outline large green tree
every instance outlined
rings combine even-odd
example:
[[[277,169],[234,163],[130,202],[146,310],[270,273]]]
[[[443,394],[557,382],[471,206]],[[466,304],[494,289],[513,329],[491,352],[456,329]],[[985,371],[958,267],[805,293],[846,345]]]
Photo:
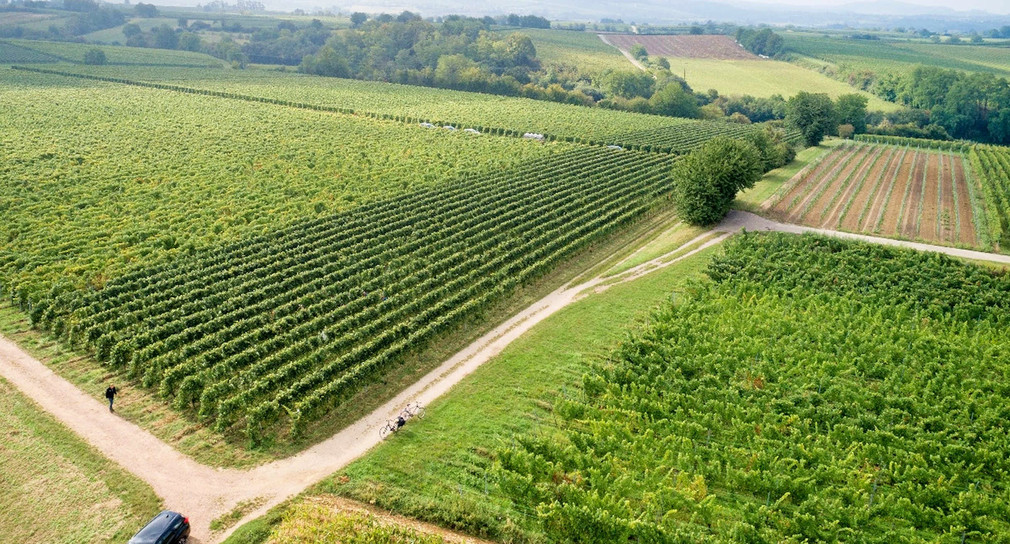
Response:
[[[727,213],[739,190],[752,187],[762,174],[762,158],[757,148],[750,142],[717,136],[676,163],[672,171],[674,204],[681,219],[694,225],[709,225],[720,221]]]
[[[676,81],[670,81],[653,94],[649,101],[652,109],[652,113],[662,115],[678,117],[695,118],[700,117],[700,109],[698,100],[692,92]]]
[[[832,132],[836,122],[833,102],[826,94],[801,91],[787,101],[786,108],[786,121],[801,132],[808,146],[818,146],[825,136]]]
[[[856,133],[865,133],[867,128],[866,122],[868,98],[859,94],[852,93],[839,96],[836,101],[835,106],[837,117],[837,122],[839,125],[846,124],[852,125]]]
[[[643,72],[617,71],[612,71],[603,75],[601,79],[601,86],[611,95],[629,99],[640,97],[647,99],[651,97],[654,91],[655,81],[651,75]]]

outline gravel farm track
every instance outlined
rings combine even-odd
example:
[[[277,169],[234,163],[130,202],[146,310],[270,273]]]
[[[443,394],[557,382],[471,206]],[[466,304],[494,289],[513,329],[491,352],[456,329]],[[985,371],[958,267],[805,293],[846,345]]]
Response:
[[[197,463],[130,422],[109,414],[103,400],[84,393],[10,342],[0,336],[0,375],[104,454],[149,484],[168,508],[188,513],[193,523],[192,544],[204,544],[223,541],[234,528],[261,515],[274,506],[342,468],[380,442],[378,430],[408,402],[431,403],[542,320],[580,298],[638,278],[654,270],[670,265],[720,243],[742,228],[752,231],[813,232],[844,238],[944,253],[959,257],[1010,264],[1010,256],[999,255],[776,223],[751,214],[734,210],[721,224],[668,254],[611,277],[599,276],[578,285],[564,285],[486,334],[382,406],[330,438],[294,456],[246,470],[212,468]],[[231,511],[239,502],[255,500],[260,505],[228,530],[212,534],[209,521]],[[684,247],[692,250],[680,254]]]
[[[641,35],[619,34],[600,34],[601,38],[605,37],[604,41],[617,47],[622,51],[628,51],[637,44],[643,45],[650,56],[715,59],[724,60],[761,60],[758,56],[751,53],[736,43],[731,37],[723,35]]]

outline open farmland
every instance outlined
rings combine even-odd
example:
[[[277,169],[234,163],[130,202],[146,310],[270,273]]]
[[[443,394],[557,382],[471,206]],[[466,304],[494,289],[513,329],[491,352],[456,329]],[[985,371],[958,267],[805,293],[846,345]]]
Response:
[[[695,91],[706,91],[713,88],[723,95],[748,95],[758,97],[770,97],[777,94],[787,98],[801,91],[824,93],[834,98],[844,94],[857,93],[867,97],[869,110],[891,111],[898,108],[895,104],[865,92],[859,91],[846,84],[814,71],[786,62],[759,58],[740,47],[728,36],[663,36],[607,35],[607,39],[615,44],[622,43],[621,48],[626,51],[636,44],[648,42],[650,38],[657,38],[655,47],[645,46],[650,56],[664,57],[669,61],[671,73],[684,78]],[[660,52],[661,50],[679,53],[675,55]],[[730,46],[737,51],[727,50]]]
[[[668,156],[586,148],[496,174],[471,176],[439,188],[365,206],[351,212],[298,224],[267,236],[257,237],[155,268],[142,269],[107,283],[104,289],[90,294],[77,291],[35,305],[41,321],[95,348],[98,358],[125,367],[181,407],[199,404],[199,412],[224,430],[243,418],[251,437],[285,416],[296,431],[320,417],[368,379],[468,319],[473,319],[518,287],[543,274],[578,249],[644,214],[667,188],[665,172],[672,166]]]
[[[106,45],[99,46],[82,44],[28,40],[11,39],[0,41],[0,52],[4,51],[4,46],[25,49],[69,63],[83,63],[85,52],[96,48],[104,51],[109,65],[130,66],[191,67],[215,67],[220,68],[223,64],[221,60],[206,54],[186,51],[178,51]]]
[[[782,33],[786,49],[792,53],[825,61],[845,71],[866,70],[879,73],[889,72],[906,73],[921,65],[972,72],[991,72],[1004,77],[1010,76],[1010,49],[996,45],[953,45],[906,41],[878,40],[854,40],[839,36],[827,36],[818,34],[798,32]]]
[[[769,97],[776,94],[789,97],[801,91],[823,93],[833,98],[846,94],[860,94],[868,99],[868,110],[892,111],[898,109],[897,105],[865,92],[857,90],[845,83],[790,63],[774,60],[732,60],[669,58],[672,73],[684,77],[694,90],[704,91],[713,88],[726,95],[748,95],[760,97]]]
[[[595,33],[561,30],[533,29],[522,29],[521,33],[530,37],[536,49],[538,58],[545,64],[577,69],[581,73],[591,74],[609,70],[625,70],[629,68],[627,59],[615,48],[603,42]]]
[[[10,63],[25,64],[56,63],[65,61],[61,58],[21,45],[16,44],[6,41],[0,40],[0,62],[6,64]]]
[[[449,181],[450,172],[492,170],[571,148],[561,143],[542,144],[510,138],[481,138],[460,132],[434,131],[379,120],[46,75],[0,70],[0,142],[5,158],[0,164],[0,240],[0,282],[5,296],[23,305],[52,294],[51,289],[98,287],[134,268],[165,262],[200,249],[268,232],[297,221],[330,215],[365,203]]]
[[[650,56],[686,58],[700,58],[730,60],[758,60],[758,57],[737,44],[732,37],[723,35],[638,35],[615,34],[607,35],[607,39],[618,48],[629,50],[636,45],[643,45]]]
[[[974,171],[978,177],[987,206],[987,233],[992,243],[999,247],[1007,247],[1010,238],[1010,148],[999,146],[973,146],[969,153],[969,157]]]
[[[959,152],[945,152],[890,145],[854,144],[840,147],[798,174],[766,205],[774,215],[790,222],[825,228],[917,239],[936,243],[975,246],[979,244],[978,210],[982,209],[981,196],[967,173],[965,157]]]

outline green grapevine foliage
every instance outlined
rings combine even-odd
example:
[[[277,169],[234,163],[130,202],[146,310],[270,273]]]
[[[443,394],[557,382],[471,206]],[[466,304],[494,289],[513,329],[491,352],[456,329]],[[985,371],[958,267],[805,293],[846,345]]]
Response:
[[[584,379],[584,394],[559,399],[554,406],[559,426],[521,437],[499,452],[501,489],[517,504],[533,506],[540,529],[555,542],[1006,542],[1010,533],[1010,451],[1006,438],[1006,416],[1010,411],[1010,393],[1004,376],[1010,360],[1005,334],[1010,317],[1010,283],[1006,276],[944,257],[806,236],[746,234],[730,241],[725,255],[714,260],[710,272],[716,284],[701,285],[657,313],[646,330],[623,345]]]
[[[36,306],[39,321],[94,349],[98,358],[126,368],[180,406],[195,405],[222,430],[242,420],[253,438],[283,419],[298,432],[390,364],[428,345],[433,339],[472,318],[579,249],[648,211],[666,191],[671,160],[667,155],[585,148],[498,173],[475,174],[440,186],[370,203],[340,214],[300,222],[270,234],[245,239],[223,248],[137,271],[109,281],[101,291],[72,291]]]

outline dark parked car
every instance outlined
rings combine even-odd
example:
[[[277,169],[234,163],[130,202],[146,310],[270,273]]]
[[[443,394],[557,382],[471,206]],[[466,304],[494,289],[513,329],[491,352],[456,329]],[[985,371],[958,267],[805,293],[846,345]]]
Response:
[[[167,510],[161,512],[133,537],[129,540],[128,544],[186,544],[190,533],[190,526],[188,518],[176,512]]]

